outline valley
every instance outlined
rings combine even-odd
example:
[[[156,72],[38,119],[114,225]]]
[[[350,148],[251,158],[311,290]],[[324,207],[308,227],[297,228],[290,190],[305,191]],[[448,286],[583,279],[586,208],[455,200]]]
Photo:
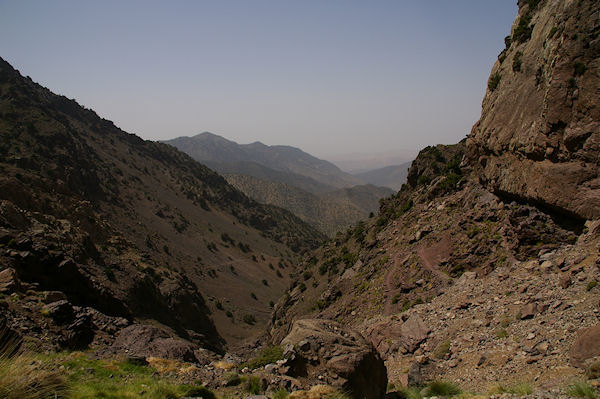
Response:
[[[456,144],[425,146],[412,162],[352,174],[294,147],[260,143],[240,144],[211,133],[162,141],[143,140],[66,97],[55,94],[0,60],[0,398],[86,398],[415,399],[449,397],[472,398],[597,398],[600,393],[600,12],[598,1],[520,0],[518,14],[490,73],[479,118],[468,135]]]

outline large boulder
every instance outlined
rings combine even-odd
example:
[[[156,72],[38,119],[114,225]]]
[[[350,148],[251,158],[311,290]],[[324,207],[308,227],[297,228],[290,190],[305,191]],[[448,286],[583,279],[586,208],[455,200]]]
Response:
[[[569,353],[570,363],[574,366],[582,368],[585,367],[586,360],[600,357],[600,323],[592,327],[580,330],[576,339],[571,348]]]
[[[124,352],[130,357],[139,358],[154,357],[192,362],[198,362],[194,352],[198,348],[190,342],[177,338],[173,338],[167,331],[157,327],[146,325],[134,324],[120,331],[113,345],[113,350],[117,352]]]
[[[378,351],[385,359],[390,355],[400,350],[406,353],[413,353],[428,336],[431,330],[418,315],[412,315],[404,322],[394,317],[384,319],[370,324],[366,329],[366,338],[375,346]]]
[[[352,398],[361,399],[378,399],[383,397],[386,391],[387,383],[387,371],[382,359],[371,343],[366,340],[357,332],[334,321],[315,319],[307,319],[294,322],[290,332],[281,342],[285,349],[284,353],[287,359],[284,365],[286,374],[299,379],[307,385],[323,383],[339,388],[349,394]]]

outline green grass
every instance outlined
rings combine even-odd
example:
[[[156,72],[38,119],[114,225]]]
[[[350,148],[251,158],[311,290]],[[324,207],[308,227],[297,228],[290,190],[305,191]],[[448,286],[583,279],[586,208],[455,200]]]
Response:
[[[422,399],[421,390],[417,387],[403,387],[397,390],[399,394],[407,399]]]
[[[570,396],[579,398],[596,399],[597,396],[594,388],[586,382],[579,381],[575,382],[567,387],[567,394]]]
[[[262,390],[261,387],[261,383],[260,378],[255,376],[252,376],[248,378],[245,388],[247,392],[251,394],[256,395],[260,394]]]
[[[68,395],[64,398],[75,399],[93,398],[114,399],[125,399],[142,397],[152,399],[176,399],[186,396],[201,397],[205,399],[215,399],[214,393],[200,385],[181,384],[172,379],[158,375],[152,367],[135,364],[126,360],[113,359],[109,360],[94,359],[89,354],[78,352],[72,353],[58,353],[46,355],[37,355],[36,359],[41,362],[56,369],[60,366],[64,366],[64,376],[65,382],[68,387]]]
[[[503,328],[501,329],[496,330],[496,338],[501,339],[506,338],[508,335],[507,330]]]
[[[242,368],[247,367],[250,369],[256,369],[283,359],[283,348],[280,346],[274,346],[263,349],[256,357],[249,361],[239,366]]]
[[[429,383],[429,384],[425,389],[426,396],[440,396],[449,397],[458,395],[462,393],[462,390],[458,386],[453,383],[446,381],[436,380]]]
[[[270,397],[273,399],[287,399],[289,395],[289,393],[284,389],[279,389],[273,392],[272,392]]]

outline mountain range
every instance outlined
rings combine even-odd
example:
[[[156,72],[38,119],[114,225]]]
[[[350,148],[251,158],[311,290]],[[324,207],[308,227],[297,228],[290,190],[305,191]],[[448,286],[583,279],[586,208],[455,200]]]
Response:
[[[317,158],[296,148],[288,146],[268,146],[258,142],[244,145],[236,143],[214,134],[205,132],[192,137],[180,137],[166,142],[191,156],[196,160],[214,169],[225,176],[228,182],[258,202],[283,207],[330,236],[349,227],[378,209],[380,199],[393,194],[393,189],[366,184],[363,180],[344,172],[331,163]],[[373,174],[383,181],[388,181],[381,175],[390,175],[383,172]]]

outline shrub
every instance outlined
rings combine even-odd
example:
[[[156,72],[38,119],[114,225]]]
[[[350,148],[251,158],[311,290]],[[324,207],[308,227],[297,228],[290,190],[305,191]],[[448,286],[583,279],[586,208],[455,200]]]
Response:
[[[255,395],[257,395],[261,393],[261,385],[260,380],[259,378],[255,376],[251,376],[248,380],[245,388],[248,393]]]
[[[250,325],[254,325],[256,322],[256,320],[254,316],[249,314],[247,314],[243,316],[243,322]]]
[[[531,14],[527,13],[520,18],[518,25],[515,29],[512,36],[512,40],[519,43],[523,43],[527,41],[531,38],[531,33],[532,35],[533,28],[530,24],[532,19]]]
[[[242,379],[237,373],[233,372],[234,373],[229,373],[225,375],[226,386],[237,386],[242,383]]]
[[[444,357],[450,350],[450,346],[451,344],[449,340],[446,340],[438,345],[434,351],[433,354],[435,358],[440,359]]]
[[[585,382],[576,382],[568,386],[567,391],[568,395],[574,397],[592,399],[596,399],[596,394],[595,390],[592,386]]]
[[[283,348],[278,345],[276,346],[268,347],[262,350],[256,357],[245,363],[240,366],[242,367],[247,367],[250,369],[256,369],[283,359]]]
[[[587,284],[586,289],[587,291],[591,291],[594,287],[596,287],[598,283],[596,282],[598,281],[591,281]]]
[[[507,337],[508,335],[507,330],[503,328],[501,329],[496,330],[496,336],[498,339],[502,339]]]
[[[574,64],[574,76],[578,77],[583,75],[587,69],[584,63],[580,62],[578,62]]]
[[[263,279],[262,282],[263,285],[268,286],[269,285],[267,280],[265,279]]]
[[[522,62],[522,57],[523,53],[521,51],[517,51],[513,59],[513,63],[512,67],[513,71],[518,72],[522,71],[521,70]]]
[[[397,391],[400,395],[402,397],[408,399],[421,399],[422,397],[420,389],[417,387],[405,387],[401,388]]]
[[[490,92],[494,92],[497,88],[501,80],[501,76],[499,72],[495,72],[497,73],[492,74],[489,79],[488,82],[488,88]]]
[[[284,399],[288,398],[289,394],[285,389],[278,389],[272,393],[272,399]]]
[[[427,396],[438,396],[449,397],[458,395],[462,393],[462,390],[456,385],[450,382],[438,380],[436,380],[429,383],[425,390]]]
[[[257,295],[256,297],[255,293],[252,292],[250,295],[252,299],[257,300]]]

